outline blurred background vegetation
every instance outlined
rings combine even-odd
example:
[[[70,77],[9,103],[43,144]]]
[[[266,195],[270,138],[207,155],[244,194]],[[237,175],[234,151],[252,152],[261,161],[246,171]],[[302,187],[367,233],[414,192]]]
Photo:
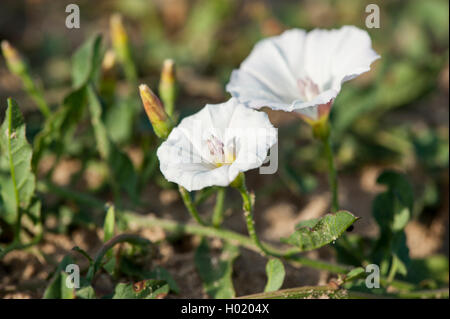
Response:
[[[26,57],[36,80],[43,89],[51,109],[56,111],[61,100],[71,89],[71,55],[87,39],[97,33],[103,34],[106,45],[110,47],[109,23],[112,14],[121,12],[130,40],[137,78],[127,75],[117,62],[103,67],[107,76],[101,88],[102,97],[105,101],[102,118],[113,141],[129,155],[136,169],[140,199],[129,198],[141,211],[152,210],[164,215],[171,200],[166,190],[174,189],[160,176],[154,154],[157,144],[138,97],[137,84],[146,83],[157,92],[161,67],[164,59],[171,58],[176,61],[179,92],[176,108],[180,118],[197,111],[206,103],[219,103],[229,98],[224,88],[233,69],[238,67],[257,41],[265,37],[276,35],[289,28],[331,28],[349,24],[365,29],[366,5],[375,2],[380,6],[381,29],[368,29],[375,49],[382,57],[370,72],[344,85],[332,111],[333,140],[340,174],[342,207],[363,218],[355,232],[371,237],[378,233],[371,215],[371,200],[380,189],[375,182],[377,175],[385,168],[394,168],[405,173],[413,185],[415,200],[413,225],[409,231],[408,244],[413,256],[420,258],[439,253],[448,254],[448,191],[449,123],[448,102],[449,82],[449,3],[445,0],[378,1],[330,0],[281,1],[233,0],[156,0],[98,1],[2,0],[0,4],[0,39],[6,39]],[[301,212],[311,208],[314,199],[326,195],[325,161],[321,159],[319,144],[312,142],[310,128],[288,114],[268,111],[270,118],[279,129],[280,143],[279,170],[275,176],[259,176],[255,173],[249,177],[250,186],[261,200],[257,209],[265,212],[259,217],[263,227],[271,227],[271,208],[288,223]],[[94,133],[86,113],[81,119],[74,139],[64,146],[63,157],[55,159],[49,155],[40,165],[40,174],[51,178],[54,183],[86,191],[115,202],[119,200],[107,187],[108,174],[93,142]],[[42,117],[33,101],[23,92],[20,80],[10,74],[3,59],[0,63],[0,98],[2,119],[7,97],[15,97],[27,121],[27,134],[31,142],[42,127]],[[69,222],[60,220],[64,215],[73,216],[71,203],[55,201],[47,210],[59,220],[55,231],[63,233]],[[68,3],[78,3],[81,13],[81,29],[67,29],[65,8]],[[73,224],[89,224],[92,217],[78,214]],[[239,211],[240,203],[229,202],[227,207]],[[270,239],[283,234],[276,231],[265,236]],[[287,214],[285,205],[294,212],[294,217]],[[445,279],[448,285],[448,265]],[[167,214],[174,214],[172,206]],[[317,215],[329,208],[325,207]]]

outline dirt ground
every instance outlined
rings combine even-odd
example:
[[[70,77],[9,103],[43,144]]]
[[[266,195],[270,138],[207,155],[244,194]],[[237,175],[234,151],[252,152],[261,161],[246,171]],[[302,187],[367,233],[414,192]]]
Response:
[[[76,245],[94,255],[101,245],[102,232],[83,228],[71,230],[68,236],[46,232],[43,242],[27,251],[13,251],[0,262],[0,298],[38,298],[42,296],[49,279],[60,260]],[[320,216],[328,209],[329,195],[326,189],[326,180],[322,180],[316,192],[304,198],[297,199],[288,194],[272,200],[258,201],[255,210],[257,230],[263,240],[274,243],[281,237],[289,236],[296,222]],[[164,242],[158,246],[158,252],[150,264],[163,266],[171,273],[181,290],[179,295],[169,294],[168,298],[206,298],[194,261],[195,248],[199,241],[199,236],[184,236],[174,244]],[[361,218],[355,225],[354,232],[371,237],[375,236],[378,230],[370,214],[370,202],[380,189],[374,182],[382,168],[378,167],[367,167],[356,175],[340,175],[340,183],[342,206]],[[415,221],[411,222],[406,228],[411,257],[423,257],[436,253],[448,253],[448,202],[430,224],[425,225]],[[235,262],[233,272],[233,280],[237,296],[245,295],[263,291],[266,282],[265,261],[259,254],[242,248],[241,253]],[[156,215],[183,221],[189,220],[189,216],[181,202],[177,192],[170,190],[163,190],[155,195],[156,189],[149,187],[148,196],[158,198],[158,213],[152,212]],[[310,285],[326,284],[331,277],[327,272],[319,271],[305,267],[295,268],[286,264],[286,278],[282,288]],[[227,196],[227,218],[223,226],[244,234],[246,230],[237,194],[228,191]],[[140,235],[154,241],[166,239],[167,233],[159,228],[155,227],[137,230]],[[101,275],[96,278],[95,285],[100,293],[110,291],[114,287],[107,275]],[[310,257],[334,261],[333,251],[329,246],[306,254]],[[88,267],[86,259],[75,253],[71,253],[82,270]],[[202,205],[201,213],[206,214],[213,205],[211,199]],[[211,247],[221,247],[220,240],[211,240]],[[250,187],[255,180],[249,178]]]
[[[46,231],[41,243],[25,251],[13,251],[0,261],[0,298],[41,298],[57,265],[66,254],[71,253],[83,271],[89,267],[86,259],[70,249],[77,245],[92,256],[101,248],[103,235],[101,230],[76,226],[63,235]],[[282,193],[278,192],[271,196],[258,198],[255,206],[256,228],[261,239],[276,244],[280,238],[290,235],[299,221],[321,216],[328,212],[330,199],[327,180],[324,174],[318,179],[319,185],[312,193],[298,196],[286,190]],[[134,232],[153,241],[163,240],[154,256],[145,267],[160,265],[169,271],[181,289],[180,294],[169,294],[167,298],[207,298],[194,263],[194,253],[199,240],[199,236],[184,236],[172,244],[164,240],[170,234],[155,227],[138,229]],[[371,215],[372,200],[382,189],[375,183],[379,174],[385,167],[371,165],[352,171],[339,172],[339,193],[341,207],[362,218],[354,226],[353,232],[368,237],[375,237],[379,231]],[[449,256],[449,205],[448,200],[449,185],[448,170],[440,177],[444,186],[441,191],[445,200],[428,221],[411,221],[406,229],[411,258],[420,258],[439,253]],[[431,98],[417,103],[403,113],[399,112],[391,120],[410,124],[424,122],[448,127],[448,65],[439,81],[441,90]],[[233,281],[237,296],[261,292],[266,284],[265,259],[256,253],[243,248],[234,264]],[[141,213],[182,221],[192,222],[177,192],[173,190],[165,190],[149,185],[143,196],[152,203],[151,207],[142,208]],[[187,68],[178,71],[180,85],[193,94],[190,104],[199,106],[224,100],[224,94],[221,84],[215,79],[203,77]],[[295,268],[285,263],[286,277],[282,288],[325,284],[333,277],[329,273],[305,267]],[[228,190],[224,227],[246,235],[246,228],[241,209],[241,200],[236,192]],[[9,73],[2,63],[0,67],[0,97],[6,94],[18,97],[19,102],[26,106],[34,105],[23,94],[20,81]],[[39,34],[60,22],[55,14],[49,14],[43,5],[40,11],[30,13],[31,19],[44,15],[50,17],[38,28],[30,28],[24,33],[23,40],[36,44]],[[63,160],[55,171],[54,182],[65,186],[70,180],[70,175],[79,170],[81,164],[71,160]],[[261,184],[268,185],[280,177],[276,174],[259,176],[255,171],[248,175],[248,187],[256,190]],[[95,287],[99,296],[108,293],[114,287],[110,278],[104,273],[95,278]],[[312,258],[335,261],[333,248],[328,246],[305,254]],[[297,120],[287,113],[268,112],[275,127]],[[59,102],[66,91],[58,88],[46,91],[46,99],[52,104]],[[408,169],[413,172],[413,185],[420,185],[422,174],[414,169],[415,163],[410,163]],[[24,23],[19,20],[11,22],[1,11],[0,19],[17,26],[13,28],[19,34]],[[200,207],[201,214],[208,215],[213,206],[213,197]],[[137,161],[142,157],[142,150],[129,150],[130,157]],[[98,176],[94,174],[85,176],[86,183],[98,183]],[[56,221],[50,217],[45,227],[54,228]],[[210,240],[211,247],[220,247],[220,240]],[[107,16],[99,24],[107,29]],[[61,10],[57,6],[53,11]],[[76,38],[72,43],[80,42]],[[63,78],[68,76],[59,74]]]

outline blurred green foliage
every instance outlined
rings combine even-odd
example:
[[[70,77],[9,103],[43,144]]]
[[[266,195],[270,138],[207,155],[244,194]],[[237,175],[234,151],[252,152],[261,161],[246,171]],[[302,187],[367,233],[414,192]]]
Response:
[[[48,32],[18,34],[22,28],[14,27],[1,28],[0,38],[6,38],[28,57],[31,74],[26,81],[41,79],[51,112],[46,119],[31,99],[27,99],[19,89],[0,81],[0,101],[4,103],[6,95],[17,96],[21,108],[11,101],[8,109],[1,108],[2,122],[0,165],[0,237],[3,242],[12,242],[14,229],[22,213],[36,225],[40,219],[41,200],[48,192],[42,185],[51,181],[56,167],[64,159],[76,159],[81,163],[78,171],[70,177],[65,186],[79,189],[115,203],[119,207],[156,207],[155,197],[145,198],[145,187],[151,184],[164,189],[175,188],[159,174],[155,151],[158,143],[140,105],[134,70],[140,79],[156,89],[162,63],[167,58],[175,59],[180,93],[175,110],[183,117],[196,111],[206,103],[223,101],[227,97],[223,89],[233,69],[238,67],[258,40],[294,27],[309,29],[318,27],[329,28],[350,24],[364,28],[365,6],[373,1],[334,0],[310,1],[255,1],[219,0],[171,1],[111,1],[80,1],[82,19],[80,31],[70,31],[51,23]],[[411,260],[406,244],[405,225],[413,219],[434,218],[447,204],[449,150],[448,125],[449,3],[445,0],[391,0],[381,2],[381,29],[368,29],[375,49],[382,57],[368,74],[345,84],[333,107],[331,115],[332,135],[339,172],[350,175],[367,165],[400,167],[402,173],[387,171],[377,181],[387,189],[377,195],[372,205],[372,213],[380,232],[376,239],[356,235],[346,236],[344,244],[335,246],[339,262],[359,266],[370,261],[381,264],[382,274],[391,281],[398,277],[422,287],[434,288],[448,285],[448,261],[440,255]],[[318,145],[310,142],[311,132],[300,122],[282,121],[280,125],[279,182],[256,186],[257,197],[276,198],[286,187],[296,199],[306,197],[320,185],[319,174],[326,166]],[[134,257],[142,254],[131,251],[121,257],[121,274],[143,282],[138,294],[132,285],[121,283],[110,297],[155,297],[180,290],[170,274],[161,267],[143,271]],[[203,240],[196,251],[195,260],[208,294],[214,297],[231,297],[235,295],[231,277],[233,261],[240,254],[235,246],[225,245],[223,249],[229,256],[213,266],[207,241]],[[66,200],[60,198],[49,203],[42,201],[44,218],[54,214],[59,226],[48,231],[66,232],[73,225],[93,226],[101,224],[104,213],[94,214],[87,200]],[[110,34],[95,35],[113,12],[121,12],[129,37],[129,56],[105,64],[105,52],[119,53],[110,44]],[[61,285],[67,275],[60,270],[72,260],[68,257],[61,262],[44,296],[52,298],[75,297],[73,291],[66,291]],[[11,140],[2,132],[13,126],[16,137],[13,141],[24,154],[25,162],[16,160],[8,145]],[[124,228],[118,212],[108,219],[105,238],[111,238],[115,227]],[[90,280],[76,293],[79,298],[95,298]],[[17,5],[1,3],[0,20],[6,11],[23,13]],[[194,197],[199,205],[212,194],[211,190],[204,190]],[[57,15],[65,14],[62,7],[53,3],[47,9]],[[13,189],[12,167],[17,167],[17,181],[23,189]],[[99,265],[112,275],[117,274],[114,263]],[[85,176],[94,173],[98,180],[93,186],[85,181]],[[141,150],[141,160],[133,159],[131,149]],[[338,229],[340,236],[355,219]],[[348,277],[360,278],[362,272],[358,269]],[[283,267],[274,260],[268,267]],[[284,278],[277,278],[275,286],[280,287]],[[38,238],[39,234],[27,226],[27,230]],[[303,227],[305,236],[310,236],[310,229]],[[56,91],[60,99],[54,98],[50,90]],[[50,161],[50,170],[41,168]],[[34,176],[39,179],[36,193]],[[2,61],[0,71],[7,70]],[[27,124],[26,132],[22,112]],[[107,255],[112,260],[112,250]]]

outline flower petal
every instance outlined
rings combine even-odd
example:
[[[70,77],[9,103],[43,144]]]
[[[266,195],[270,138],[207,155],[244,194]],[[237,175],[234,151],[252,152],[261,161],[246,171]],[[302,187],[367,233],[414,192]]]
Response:
[[[237,100],[232,98],[228,102],[215,105],[207,105],[199,112],[182,120],[180,124],[172,130],[166,141],[162,143],[157,152],[161,171],[167,180],[180,184],[189,191],[196,190],[215,185],[220,186],[227,186],[236,178],[239,173],[260,166],[265,159],[269,149],[277,140],[276,130],[269,121],[267,114],[253,110],[241,104]],[[214,163],[209,155],[207,139],[211,138],[211,134],[215,135],[214,139],[221,143],[222,147],[232,147],[231,155],[227,152],[233,159],[231,163]]]
[[[284,33],[281,36],[268,38],[257,43],[250,54],[241,65],[239,70],[233,71],[230,81],[225,89],[235,97],[239,97],[241,102],[251,102],[253,107],[258,108],[264,106],[271,106],[276,104],[281,108],[291,104],[292,100],[298,98],[297,78],[293,67],[301,67],[301,63],[297,62],[302,58],[302,44],[304,41],[306,33],[302,30],[295,29]]]
[[[352,26],[345,26],[339,29],[329,30],[316,29],[308,33],[303,30],[297,29],[289,30],[278,36],[268,38],[257,43],[250,54],[241,65],[239,69],[232,72],[230,82],[226,85],[226,90],[241,102],[252,108],[259,108],[266,106],[276,110],[295,111],[317,120],[319,105],[326,104],[335,99],[340,91],[342,83],[370,70],[371,63],[380,57],[371,47],[371,40],[367,32]]]
[[[343,26],[342,28],[330,30],[316,29],[308,33],[305,48],[305,64],[306,74],[323,90],[327,90],[331,88],[339,92],[343,82],[350,80],[361,74],[370,70],[371,63],[380,57],[372,48],[370,37],[366,31],[353,26]]]
[[[259,167],[262,165],[267,156],[268,151],[277,141],[277,129],[271,124],[267,114],[262,112],[257,112],[239,103],[238,110],[234,115],[229,124],[230,132],[228,138],[234,138],[238,147],[236,159],[231,166],[230,170],[236,169],[242,172]]]

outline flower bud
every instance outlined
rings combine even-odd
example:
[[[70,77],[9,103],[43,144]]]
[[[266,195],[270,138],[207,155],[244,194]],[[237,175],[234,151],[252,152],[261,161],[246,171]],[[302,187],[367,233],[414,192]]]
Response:
[[[114,47],[121,56],[119,57],[122,58],[125,50],[124,48],[127,47],[128,43],[128,36],[124,27],[122,20],[122,16],[118,14],[115,14],[111,16],[110,21],[110,29],[112,42]]]
[[[4,56],[7,63],[7,65],[11,72],[17,75],[21,75],[27,71],[27,65],[18,52],[8,41],[4,40],[1,43],[2,52]]]
[[[136,68],[133,61],[132,56],[131,48],[127,34],[124,26],[122,20],[122,16],[118,14],[113,14],[110,19],[110,31],[112,43],[118,59],[123,65],[125,73],[127,80],[134,83],[137,79],[137,75]]]
[[[164,109],[163,105],[159,99],[151,90],[147,85],[141,84],[139,87],[140,94],[143,104],[144,108],[149,119],[157,136],[165,139],[169,134],[172,127],[171,121]]]
[[[161,98],[164,103],[165,109],[168,115],[172,117],[173,113],[175,104],[176,94],[175,71],[175,65],[173,59],[166,59],[163,64],[163,65],[159,87],[159,91]]]

